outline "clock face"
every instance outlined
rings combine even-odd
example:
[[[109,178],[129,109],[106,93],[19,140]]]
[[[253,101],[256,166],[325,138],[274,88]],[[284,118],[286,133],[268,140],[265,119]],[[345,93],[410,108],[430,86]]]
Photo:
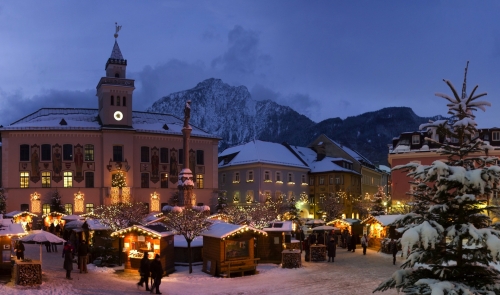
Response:
[[[122,112],[118,111],[117,110],[114,114],[114,119],[118,121],[121,121],[123,119],[123,115]]]

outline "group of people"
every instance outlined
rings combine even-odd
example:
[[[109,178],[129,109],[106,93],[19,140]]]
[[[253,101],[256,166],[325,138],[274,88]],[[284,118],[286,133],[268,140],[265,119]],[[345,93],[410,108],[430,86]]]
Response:
[[[71,245],[71,242],[66,242],[64,246],[62,256],[64,259],[63,267],[66,271],[66,279],[72,280],[71,275],[73,268],[73,260],[76,253],[78,256],[78,266],[80,273],[88,273],[87,267],[88,261],[88,257],[89,247],[85,240],[83,239],[76,249]]]
[[[150,263],[148,256],[148,252],[145,252],[143,258],[141,259],[139,271],[141,278],[139,282],[137,283],[138,287],[142,287],[145,282],[146,291],[150,291],[151,294],[156,290],[156,294],[163,294],[159,291],[159,287],[161,283],[161,279],[163,274],[163,270],[160,259],[160,255],[156,253],[154,260]],[[149,281],[150,276],[152,280],[151,288],[149,288]]]
[[[49,232],[56,235],[60,237],[61,236],[62,228],[60,224],[58,222],[57,225],[54,225],[54,222],[53,222],[49,225],[48,230]]]

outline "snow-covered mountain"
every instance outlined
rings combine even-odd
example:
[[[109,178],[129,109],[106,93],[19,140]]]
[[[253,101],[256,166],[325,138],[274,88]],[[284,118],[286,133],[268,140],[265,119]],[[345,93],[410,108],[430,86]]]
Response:
[[[258,101],[253,99],[245,86],[232,87],[219,79],[210,78],[200,83],[191,89],[170,94],[160,99],[146,110],[150,112],[167,113],[183,117],[183,112],[186,100],[192,100],[191,106],[192,110],[190,123],[222,138],[219,145],[220,150],[256,139],[275,142],[287,142],[293,145],[305,146],[318,136],[323,133],[340,143],[356,150],[375,163],[380,164],[387,164],[388,144],[392,143],[392,138],[403,132],[417,130],[421,123],[428,122],[429,118],[418,117],[410,108],[404,107],[385,108],[381,110],[347,118],[343,120],[339,118],[332,118],[316,123],[287,106],[282,106],[271,100]]]

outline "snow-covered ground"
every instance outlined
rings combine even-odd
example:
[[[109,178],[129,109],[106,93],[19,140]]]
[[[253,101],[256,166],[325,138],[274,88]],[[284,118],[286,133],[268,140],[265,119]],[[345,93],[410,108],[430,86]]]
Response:
[[[369,250],[364,257],[360,248],[354,253],[339,248],[335,262],[331,263],[324,262],[318,263],[303,262],[303,267],[299,269],[283,269],[273,264],[261,264],[257,267],[260,273],[256,275],[236,278],[216,278],[201,272],[201,266],[193,266],[193,273],[189,275],[187,267],[176,267],[176,272],[162,279],[160,290],[163,294],[173,295],[202,294],[236,294],[240,295],[255,294],[336,294],[363,295],[370,294],[379,283],[388,278],[399,267],[392,265],[392,256]],[[97,268],[90,264],[88,274],[80,274],[77,269],[72,272],[73,281],[66,280],[60,249],[58,253],[46,253],[43,248],[43,281],[42,285],[35,287],[16,286],[12,283],[0,286],[0,294],[18,295],[45,294],[57,295],[78,294],[146,294],[144,288],[138,289],[136,284],[139,280],[139,273],[128,273],[107,268]],[[26,251],[25,256],[37,260],[39,256],[39,247],[35,245],[26,245]],[[380,294],[398,294],[394,289]],[[404,258],[398,257],[398,263],[402,262]]]

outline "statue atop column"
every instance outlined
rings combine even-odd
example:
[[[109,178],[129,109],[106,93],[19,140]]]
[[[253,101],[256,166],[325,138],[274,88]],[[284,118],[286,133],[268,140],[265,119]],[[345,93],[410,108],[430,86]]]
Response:
[[[184,112],[184,123],[183,127],[186,128],[190,128],[189,124],[191,108],[190,103],[191,105],[191,100],[187,100],[185,105]]]

